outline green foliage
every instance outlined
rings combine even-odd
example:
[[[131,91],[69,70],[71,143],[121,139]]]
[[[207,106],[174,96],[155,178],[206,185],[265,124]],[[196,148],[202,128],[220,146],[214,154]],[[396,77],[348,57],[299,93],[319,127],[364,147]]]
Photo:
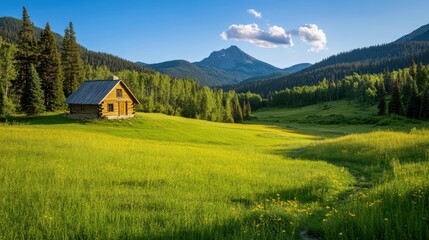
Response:
[[[152,69],[145,67],[111,54],[99,52],[91,51],[81,46],[80,45],[81,53],[81,57],[85,65],[90,65],[93,67],[101,66],[105,65],[106,66],[113,71],[120,71],[126,69],[149,73],[155,73]],[[7,42],[15,44],[17,43],[19,38],[18,33],[20,32],[22,21],[14,18],[8,17],[0,17],[0,34]],[[58,51],[61,46],[63,41],[63,37],[55,32],[54,35],[57,45]],[[43,29],[36,27],[33,28],[37,37],[41,36]]]
[[[15,46],[4,42],[0,36],[0,88],[2,88],[2,109],[0,112],[0,114],[9,114],[14,113],[15,109],[14,103],[13,103],[12,99],[17,99],[13,97],[11,86],[12,86],[12,82],[16,77],[15,62],[16,64],[15,57],[16,51],[17,51]]]
[[[62,50],[61,55],[64,73],[64,84],[63,82],[64,93],[66,97],[70,95],[74,90],[78,88],[81,83],[83,82],[84,74],[83,64],[82,60],[80,56],[80,48],[77,43],[75,34],[72,22],[70,22],[69,27],[65,31],[64,37],[61,50]]]
[[[29,76],[31,76],[27,80],[27,84],[22,97],[24,99],[22,107],[26,114],[29,115],[36,115],[41,113],[46,110],[45,109],[43,95],[43,91],[41,88],[41,81],[39,77],[35,67],[31,64],[31,70]]]
[[[400,94],[399,85],[398,81],[394,81],[393,86],[392,98],[391,99],[389,103],[389,109],[388,107],[389,114],[405,115],[404,114],[404,109],[403,105],[401,101]]]
[[[307,85],[308,86],[317,85],[326,78],[330,81],[337,79],[341,79],[354,73],[363,74],[371,73],[374,74],[383,72],[387,69],[394,70],[402,69],[408,67],[412,58],[417,62],[421,62],[425,64],[429,64],[429,42],[425,41],[408,41],[410,42],[393,43],[357,49],[347,52],[334,55],[299,72],[282,77],[258,82],[251,82],[234,85],[230,88],[238,92],[245,92],[249,91],[261,94],[266,97],[272,92],[279,91],[286,88],[291,89],[295,87]]]
[[[25,90],[29,88],[28,84],[28,79],[30,79],[32,71],[31,67],[37,63],[37,43],[32,23],[25,7],[24,6],[23,11],[22,27],[19,33],[18,46],[18,51],[16,56],[17,62],[17,77],[14,82],[14,94],[20,98],[19,103],[21,108],[25,108],[28,103],[24,96],[26,95]],[[22,110],[26,111],[25,109]]]
[[[64,105],[65,98],[63,90],[63,74],[60,55],[57,50],[54,36],[50,29],[48,22],[45,29],[42,33],[38,46],[39,47],[38,70],[39,77],[41,78],[42,84],[42,88],[44,92],[44,104],[47,111],[53,111],[65,108]]]
[[[378,102],[377,109],[378,107],[378,115],[385,115],[386,113],[386,98],[385,100],[386,91],[384,81],[380,81],[378,84],[377,92]]]

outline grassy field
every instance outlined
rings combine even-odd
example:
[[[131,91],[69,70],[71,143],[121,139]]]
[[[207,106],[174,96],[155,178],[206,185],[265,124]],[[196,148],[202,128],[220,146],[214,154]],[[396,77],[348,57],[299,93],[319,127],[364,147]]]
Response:
[[[429,187],[428,180],[429,130],[408,130],[414,126],[423,127],[424,123],[409,123],[402,119],[392,119],[388,126],[339,124],[314,125],[314,119],[299,122],[317,110],[318,105],[300,109],[271,109],[256,113],[257,118],[248,124],[223,124],[155,114],[138,114],[135,119],[110,121],[73,121],[54,114],[31,118],[10,118],[0,124],[0,239],[118,239],[281,239],[309,237],[332,239],[342,238],[377,239],[429,238]],[[403,130],[403,132],[383,131],[337,137],[353,132],[369,132],[379,127]],[[343,113],[346,118],[353,118],[352,114]]]

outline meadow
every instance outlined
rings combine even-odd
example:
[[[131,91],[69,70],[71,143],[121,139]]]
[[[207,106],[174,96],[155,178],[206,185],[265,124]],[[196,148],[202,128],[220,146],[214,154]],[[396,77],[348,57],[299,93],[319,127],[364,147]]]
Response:
[[[429,164],[429,131],[419,129],[425,127],[425,122],[411,123],[398,119],[389,120],[391,125],[363,124],[317,124],[303,121],[321,106],[316,105],[301,109],[270,109],[257,112],[255,119],[245,124],[226,124],[155,114],[139,113],[135,119],[108,121],[79,121],[64,119],[60,114],[49,114],[34,118],[14,117],[0,122],[0,239],[265,239],[298,239],[304,237],[326,239],[380,239],[428,239],[429,211]],[[349,134],[355,132],[369,132],[361,134]],[[395,130],[375,130],[387,128]]]

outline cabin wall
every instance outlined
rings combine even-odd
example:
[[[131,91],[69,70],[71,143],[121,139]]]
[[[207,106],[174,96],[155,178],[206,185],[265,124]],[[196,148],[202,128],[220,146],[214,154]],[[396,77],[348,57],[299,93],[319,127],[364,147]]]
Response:
[[[70,114],[76,118],[98,118],[99,116],[99,105],[88,105],[74,104],[70,104]]]
[[[100,106],[100,116],[104,118],[120,118],[133,117],[135,114],[135,104],[132,99],[130,94],[121,82],[109,93],[103,101]],[[122,97],[117,97],[117,89],[122,89]],[[113,104],[113,111],[109,111],[108,106],[109,104]]]

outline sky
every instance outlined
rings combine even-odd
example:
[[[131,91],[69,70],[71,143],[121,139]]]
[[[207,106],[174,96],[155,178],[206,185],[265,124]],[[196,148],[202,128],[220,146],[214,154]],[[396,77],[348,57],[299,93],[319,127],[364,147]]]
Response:
[[[37,0],[0,0],[0,16],[22,17],[22,7],[26,6],[30,16],[35,25],[43,28],[48,21],[53,31],[63,35],[68,22],[72,21],[80,44],[91,50],[110,53],[132,61],[139,61],[147,63],[156,63],[170,60],[183,59],[191,62],[200,61],[212,52],[234,45],[256,58],[281,68],[304,62],[315,63],[335,54],[361,47],[391,42],[421,26],[429,23],[429,1],[425,0],[308,0],[304,1],[276,0],[125,0],[119,1],[107,0],[101,1],[77,0],[71,1]]]

